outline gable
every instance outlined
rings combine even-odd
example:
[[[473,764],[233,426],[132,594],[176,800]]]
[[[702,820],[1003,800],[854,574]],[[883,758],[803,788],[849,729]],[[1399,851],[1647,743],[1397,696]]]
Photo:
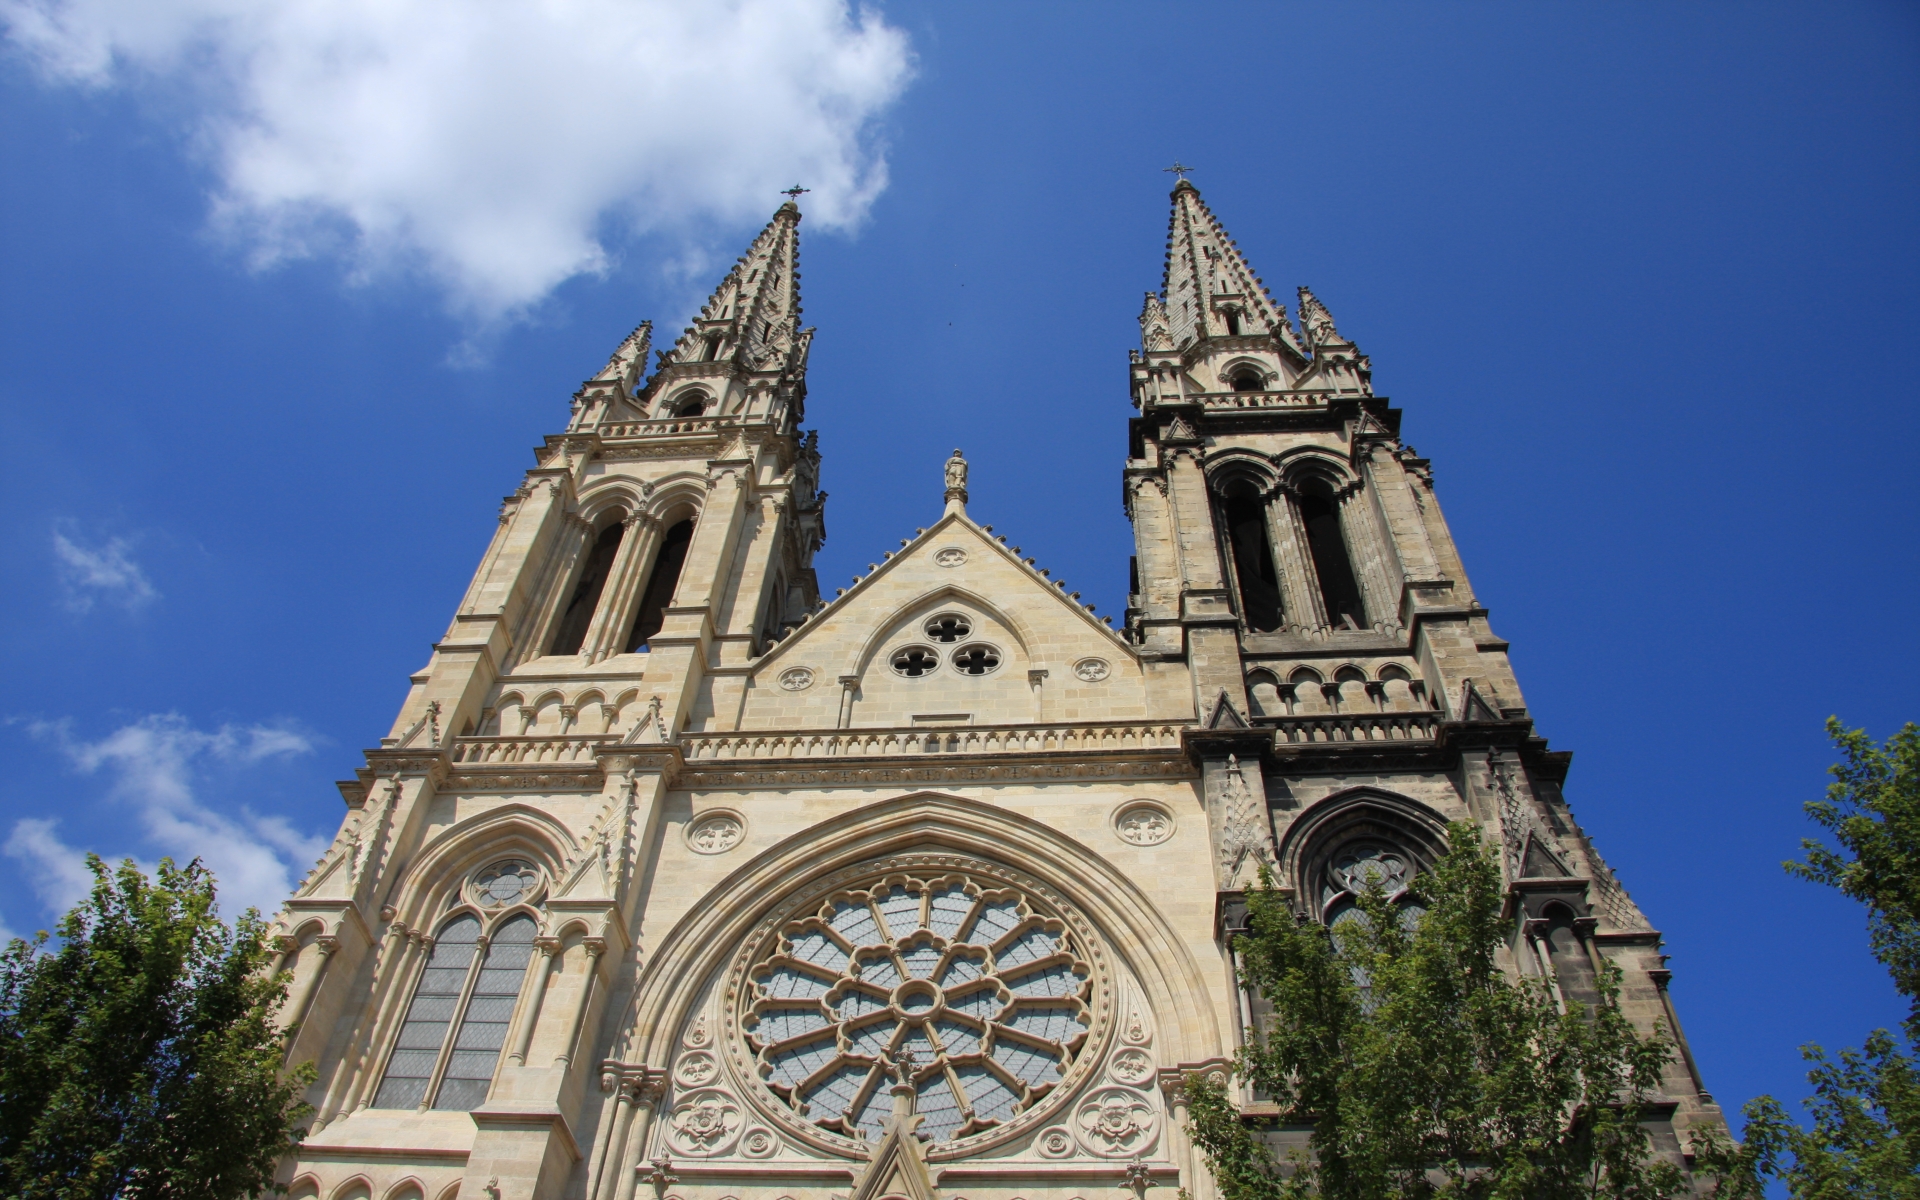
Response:
[[[1002,724],[1140,718],[1148,715],[1142,665],[1130,646],[1054,585],[962,514],[949,514],[755,663],[740,703],[739,729],[890,728],[946,724]]]

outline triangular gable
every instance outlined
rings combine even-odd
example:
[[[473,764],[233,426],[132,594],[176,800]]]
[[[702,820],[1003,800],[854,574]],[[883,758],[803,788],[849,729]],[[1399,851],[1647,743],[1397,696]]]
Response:
[[[914,1131],[923,1118],[900,1110],[904,1107],[896,1097],[896,1112],[886,1120],[882,1137],[873,1150],[868,1167],[856,1182],[849,1200],[880,1200],[887,1197],[905,1197],[909,1200],[937,1200],[937,1194],[922,1156],[920,1142]]]
[[[890,575],[923,555],[939,553],[934,544],[950,537],[956,528],[965,529],[984,552],[998,556],[1050,599],[1050,603],[1061,606],[1101,642],[1101,651],[1137,660],[1139,652],[1110,627],[1097,618],[1062,587],[1060,581],[1050,579],[961,511],[945,513],[935,524],[913,538],[901,550],[886,557],[870,571],[754,663],[755,677],[767,678],[781,660],[793,660],[799,650],[860,601]],[[996,609],[1006,609],[1005,602],[989,597],[985,601]]]
[[[1221,689],[1206,723],[1208,729],[1245,729],[1250,728],[1249,722],[1240,714],[1226,690]]]
[[[1522,875],[1527,878],[1568,878],[1571,874],[1555,854],[1536,837],[1530,835],[1523,858]]]
[[[1460,719],[1470,721],[1491,721],[1500,719],[1499,715],[1482,697],[1470,679],[1464,682]]]

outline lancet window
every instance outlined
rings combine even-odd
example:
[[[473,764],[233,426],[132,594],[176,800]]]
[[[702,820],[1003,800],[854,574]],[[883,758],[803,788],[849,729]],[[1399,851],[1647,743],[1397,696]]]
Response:
[[[561,616],[549,653],[555,655],[570,655],[579,653],[618,552],[625,526],[617,514],[597,536],[587,554],[571,597]]]
[[[1279,581],[1269,534],[1265,502],[1250,484],[1238,483],[1231,487],[1222,507],[1222,516],[1243,619],[1248,629],[1255,632],[1269,632],[1281,628],[1283,607]]]
[[[1338,508],[1331,489],[1324,481],[1312,480],[1302,487],[1299,499],[1299,515],[1306,534],[1323,608],[1329,624],[1336,628],[1363,629],[1367,627],[1366,615],[1342,527]]]
[[[694,531],[694,519],[688,518],[677,523],[668,529],[662,538],[651,576],[645,589],[624,649],[629,654],[645,648],[649,640],[660,631],[664,624],[665,608],[671,603]]]
[[[446,919],[436,934],[373,1102],[373,1107],[471,1111],[486,1100],[532,959],[539,925],[522,906],[538,887],[539,872],[524,860],[507,860],[493,865],[474,878],[471,889],[476,905],[504,913],[490,922],[468,910]]]

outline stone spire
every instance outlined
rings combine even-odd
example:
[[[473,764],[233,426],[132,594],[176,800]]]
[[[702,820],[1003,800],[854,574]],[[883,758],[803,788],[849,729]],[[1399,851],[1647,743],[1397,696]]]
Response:
[[[798,266],[800,209],[790,200],[781,205],[767,225],[711,295],[697,319],[661,357],[662,367],[703,362],[727,362],[749,372],[803,373],[811,331],[799,328],[801,311]]]
[[[1172,207],[1163,288],[1167,326],[1173,348],[1183,350],[1202,338],[1231,336],[1236,328],[1241,335],[1272,335],[1297,353],[1301,350],[1282,304],[1274,301],[1191,182],[1181,179],[1171,193]]]

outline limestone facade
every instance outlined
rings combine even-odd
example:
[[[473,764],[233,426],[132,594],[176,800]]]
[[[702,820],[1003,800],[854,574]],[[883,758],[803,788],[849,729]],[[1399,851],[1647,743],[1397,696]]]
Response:
[[[1401,413],[1371,391],[1368,361],[1305,288],[1292,324],[1189,184],[1176,186],[1163,289],[1144,302],[1122,495],[1137,538],[1125,621],[1115,630],[967,508],[966,462],[956,450],[926,524],[835,597],[820,597],[810,560],[826,535],[818,438],[802,431],[811,329],[800,325],[797,207],[785,204],[658,363],[644,324],[575,395],[570,419],[509,497],[467,593],[385,738],[341,789],[348,810],[336,840],[277,919],[291,982],[292,1059],[318,1063],[313,1132],[283,1175],[294,1196],[327,1200],[819,1200],[892,1196],[1051,1200],[1215,1194],[1183,1130],[1182,1078],[1223,1068],[1251,1015],[1230,950],[1248,884],[1268,864],[1305,915],[1334,921],[1359,879],[1408,877],[1441,850],[1447,820],[1474,820],[1501,849],[1512,900],[1512,967],[1584,998],[1601,959],[1625,971],[1624,1005],[1644,1025],[1673,1021],[1659,937],[1579,829],[1561,792],[1569,760],[1536,735],[1505,650],[1470,588],[1423,460],[1399,438]],[[1656,1133],[1669,1154],[1717,1110],[1684,1057],[1670,1072]]]

